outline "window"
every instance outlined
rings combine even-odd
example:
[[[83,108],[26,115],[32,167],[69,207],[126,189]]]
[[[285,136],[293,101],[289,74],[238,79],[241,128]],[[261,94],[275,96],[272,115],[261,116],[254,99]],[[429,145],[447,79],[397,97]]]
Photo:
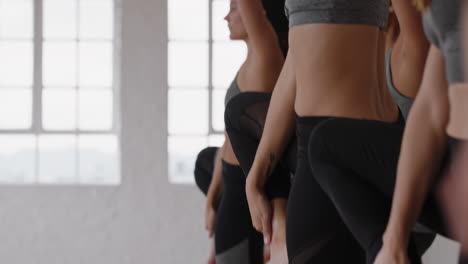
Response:
[[[207,146],[220,146],[224,139],[224,98],[226,90],[234,78],[246,55],[246,48],[243,42],[229,40],[229,35],[227,23],[224,19],[229,10],[229,0],[168,0],[169,27],[168,60],[168,80],[169,84],[168,101],[168,126],[169,180],[173,183],[194,183],[193,171],[197,153]]]
[[[18,184],[118,184],[120,180],[119,169],[117,97],[115,76],[116,64],[115,14],[116,10],[114,0],[0,0],[0,182]]]

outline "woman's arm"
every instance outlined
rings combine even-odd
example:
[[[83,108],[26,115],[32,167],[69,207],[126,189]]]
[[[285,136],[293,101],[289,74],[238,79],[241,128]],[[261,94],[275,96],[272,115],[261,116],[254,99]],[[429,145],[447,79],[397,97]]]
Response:
[[[439,169],[446,146],[447,137],[445,132],[448,120],[448,89],[445,75],[444,58],[440,50],[435,47],[431,46],[420,91],[412,108],[404,134],[401,153],[398,166],[396,186],[394,194],[390,219],[383,238],[384,245],[375,263],[405,263],[395,261],[395,256],[406,256],[406,250],[410,233],[419,215],[427,194]]]
[[[239,10],[243,23],[245,27],[251,44],[255,53],[261,57],[266,58],[271,57],[271,54],[280,52],[280,49],[276,33],[273,28],[267,17],[264,9],[261,0],[237,0]]]
[[[468,176],[466,172],[468,171],[468,145],[464,144],[458,152],[457,156],[454,162],[452,163],[447,175],[444,180],[440,191],[441,197],[451,230],[456,239],[462,246],[462,255],[468,256],[468,231],[466,228],[466,223],[468,223],[468,203],[466,203],[466,193],[468,189]],[[465,48],[468,44],[468,2],[465,2],[463,10],[462,22],[463,42]],[[468,54],[466,51],[464,55],[465,76],[468,76]]]
[[[256,187],[263,188],[267,178],[275,167],[282,153],[286,147],[295,129],[295,113],[294,106],[296,89],[295,88],[295,73],[292,66],[292,57],[288,56],[279,77],[273,92],[265,123],[265,126],[249,176],[250,183],[257,183]]]
[[[400,25],[400,30],[403,35],[408,38],[412,38],[416,40],[419,39],[424,40],[425,36],[424,31],[422,25],[422,16],[421,14],[410,1],[404,0],[392,0],[392,5]]]
[[[400,93],[401,93],[411,98],[415,98],[420,87],[430,45],[426,37],[423,29],[421,13],[417,10],[411,2],[406,0],[393,0],[392,3],[397,19],[400,25],[400,35],[395,45],[392,56],[392,68],[393,82]]]
[[[295,113],[294,109],[295,93],[295,72],[292,66],[292,57],[288,56],[285,63],[273,92],[272,98],[266,119],[264,130],[256,155],[253,165],[247,178],[246,191],[253,224],[258,231],[264,233],[265,242],[269,244],[271,237],[271,223],[272,211],[271,206],[264,193],[264,188],[267,178],[271,174],[290,139],[295,127]]]
[[[225,146],[223,143],[223,145],[216,154],[215,159],[215,164],[210,185],[208,190],[206,203],[205,218],[205,227],[209,234],[209,237],[213,237],[215,228],[216,213],[222,193],[222,158]]]

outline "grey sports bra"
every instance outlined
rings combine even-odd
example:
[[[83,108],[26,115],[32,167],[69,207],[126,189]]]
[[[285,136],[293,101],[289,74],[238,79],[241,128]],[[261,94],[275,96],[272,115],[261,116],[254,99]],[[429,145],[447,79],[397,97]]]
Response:
[[[389,11],[389,0],[286,0],[285,5],[285,10],[289,20],[289,25],[290,27],[301,24],[323,23],[352,24],[361,24],[374,25],[382,28],[386,28]]]
[[[462,0],[432,0],[431,6],[425,14],[423,18],[423,24],[426,35],[428,39],[431,43],[439,48],[444,55],[447,79],[450,84],[464,82],[463,66],[462,59],[462,46],[459,29],[459,25],[461,5]]]
[[[240,89],[237,82],[237,76],[238,76],[237,74],[234,80],[233,80],[226,93],[225,98],[225,107],[226,107],[230,100],[237,95],[241,93]]]
[[[412,105],[414,101],[414,99],[408,97],[400,93],[395,86],[393,82],[392,72],[391,67],[391,57],[393,50],[394,49],[391,49],[387,52],[386,57],[386,77],[387,85],[393,98],[397,104],[405,120],[407,120],[408,115]]]

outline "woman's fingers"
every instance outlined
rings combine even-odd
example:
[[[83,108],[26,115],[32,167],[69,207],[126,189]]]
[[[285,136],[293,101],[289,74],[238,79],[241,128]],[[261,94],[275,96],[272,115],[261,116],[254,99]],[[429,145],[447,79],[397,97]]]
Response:
[[[271,210],[269,210],[266,208],[264,209],[268,211],[266,211],[263,213],[262,218],[262,225],[264,241],[265,244],[270,244],[271,240],[272,232]]]

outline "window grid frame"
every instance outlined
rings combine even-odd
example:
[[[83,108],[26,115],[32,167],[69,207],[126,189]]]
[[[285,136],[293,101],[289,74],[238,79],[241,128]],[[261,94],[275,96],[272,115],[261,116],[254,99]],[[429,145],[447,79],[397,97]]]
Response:
[[[168,46],[174,42],[184,43],[191,42],[197,42],[199,43],[206,42],[208,46],[208,82],[206,87],[196,86],[198,87],[190,86],[171,86],[168,82],[168,90],[177,89],[195,89],[199,90],[203,89],[207,89],[208,97],[208,126],[207,133],[170,133],[168,129],[166,137],[176,136],[199,137],[206,137],[208,145],[208,140],[210,136],[224,135],[224,130],[218,130],[214,128],[213,105],[214,99],[213,92],[220,89],[214,86],[213,81],[213,49],[215,43],[224,41],[229,42],[228,40],[222,40],[213,38],[213,3],[219,1],[227,1],[225,0],[205,0],[208,1],[208,39],[181,39],[168,37]]]
[[[118,106],[119,95],[119,89],[120,85],[117,78],[120,67],[120,59],[118,55],[120,51],[119,38],[117,33],[120,28],[121,18],[119,10],[121,9],[121,0],[111,0],[113,3],[113,39],[85,39],[85,42],[100,43],[106,43],[111,42],[113,47],[112,58],[112,83],[110,87],[86,86],[90,90],[108,90],[112,92],[112,124],[110,129],[106,129],[92,130],[88,129],[84,130],[80,128],[63,130],[48,130],[43,128],[43,114],[42,93],[44,89],[43,78],[43,43],[47,40],[43,35],[44,30],[43,25],[43,0],[31,0],[32,4],[33,18],[33,34],[32,38],[10,38],[0,37],[0,41],[27,41],[32,43],[33,47],[33,82],[31,87],[16,85],[0,86],[0,91],[13,88],[24,89],[32,89],[31,127],[27,129],[0,129],[0,134],[34,134],[38,135],[49,134],[73,134],[77,135],[84,134],[118,134],[120,128],[119,115],[120,110]],[[72,39],[51,39],[53,42],[60,41],[74,42],[79,47],[80,42],[83,42],[79,36],[79,23],[76,24],[77,36]],[[75,0],[78,4],[76,9],[78,23],[80,20],[80,11],[79,4],[82,0]],[[69,87],[77,92],[83,87],[77,84]],[[75,57],[79,58],[79,48],[77,47]],[[79,111],[76,111],[75,120],[79,119]],[[76,79],[78,81],[79,70],[77,66]],[[79,97],[76,96],[76,102],[78,107]],[[55,89],[55,86],[49,87]]]
[[[167,98],[170,99],[170,93],[174,91],[192,91],[196,90],[204,93],[207,92],[208,106],[208,116],[202,116],[208,119],[206,124],[204,124],[204,132],[195,132],[171,131],[171,127],[168,126],[166,130],[168,162],[168,181],[172,184],[194,184],[194,179],[190,172],[186,171],[182,174],[178,173],[174,174],[172,160],[171,156],[175,154],[171,149],[171,141],[175,138],[194,140],[199,143],[199,139],[205,142],[203,147],[210,146],[220,146],[224,140],[225,132],[225,128],[220,129],[220,117],[212,111],[218,108],[215,104],[219,104],[220,97],[219,92],[223,91],[227,92],[229,83],[221,85],[215,76],[216,72],[215,65],[215,55],[216,44],[233,43],[225,33],[220,35],[218,20],[220,20],[221,14],[214,12],[220,12],[216,5],[229,3],[229,0],[204,0],[208,2],[208,33],[206,38],[194,38],[174,35],[169,31],[171,27],[168,24],[167,41],[168,51],[170,50],[173,43],[202,43],[207,46],[208,51],[207,56],[207,72],[204,77],[208,78],[207,82],[202,85],[180,85],[175,83],[171,84],[171,79],[167,79]],[[168,67],[172,63],[168,52]],[[171,112],[171,105],[168,101],[167,109]],[[169,111],[166,116],[170,119],[171,115]],[[171,77],[173,73],[168,72],[167,76]],[[172,122],[168,118],[168,125]],[[168,8],[168,14],[171,15],[171,12]],[[173,19],[168,17],[169,22]],[[195,159],[192,163],[195,164]],[[184,174],[186,172],[191,174]]]
[[[32,94],[31,121],[30,127],[26,129],[0,129],[0,135],[31,135],[35,137],[34,156],[35,154],[34,174],[34,182],[20,183],[12,183],[22,185],[57,185],[62,186],[70,185],[113,186],[120,185],[122,181],[120,163],[121,163],[120,136],[121,125],[120,120],[120,84],[119,80],[121,65],[121,59],[119,55],[121,50],[121,38],[120,33],[122,18],[121,14],[122,6],[122,0],[112,0],[113,27],[112,38],[104,38],[100,39],[92,38],[87,38],[82,42],[93,43],[112,43],[112,78],[110,87],[99,86],[83,86],[90,88],[89,91],[98,90],[107,90],[111,92],[112,98],[111,128],[95,130],[89,129],[84,130],[79,128],[79,98],[78,93],[81,87],[79,83],[79,66],[76,70],[76,85],[68,87],[76,92],[76,112],[75,117],[77,129],[61,130],[50,130],[44,129],[43,122],[43,93],[44,89],[43,78],[43,45],[45,41],[50,41],[54,42],[61,41],[74,42],[77,48],[74,55],[77,59],[76,64],[79,65],[79,45],[82,40],[80,37],[80,2],[83,0],[74,0],[77,4],[76,10],[77,14],[76,32],[76,37],[72,39],[48,39],[44,37],[44,7],[43,0],[31,0],[32,8],[32,37],[28,38],[18,38],[0,37],[0,41],[10,41],[27,42],[32,44],[33,54],[32,85],[29,87],[17,85],[0,86],[0,91],[13,88],[26,89],[31,89]],[[116,162],[118,183],[82,183],[80,180],[79,161],[80,152],[79,147],[79,135],[104,135],[115,136],[117,140]],[[42,183],[39,178],[40,160],[39,137],[49,135],[72,135],[76,138],[75,151],[75,182],[71,183]]]

